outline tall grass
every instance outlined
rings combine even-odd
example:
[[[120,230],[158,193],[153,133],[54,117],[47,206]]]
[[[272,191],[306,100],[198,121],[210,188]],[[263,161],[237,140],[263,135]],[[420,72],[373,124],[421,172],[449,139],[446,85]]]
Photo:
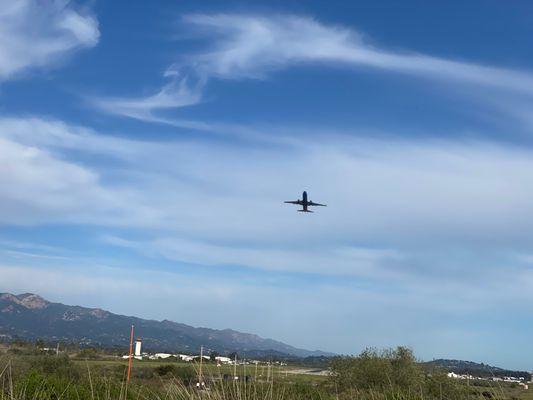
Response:
[[[81,366],[71,361],[66,357],[34,357],[22,358],[0,359],[0,400],[260,400],[457,400],[484,399],[505,400],[509,398],[501,387],[476,388],[463,386],[458,390],[451,390],[449,385],[457,383],[440,377],[417,381],[417,386],[401,387],[394,383],[394,377],[386,377],[389,383],[365,385],[364,377],[357,376],[357,385],[352,382],[339,382],[338,377],[319,385],[292,381],[268,379],[247,382],[244,378],[225,380],[221,374],[204,375],[205,387],[199,389],[196,385],[196,371],[169,365],[154,367],[141,366],[135,369],[131,383],[126,383],[124,366],[95,367],[88,364]],[[402,368],[402,373],[409,370]]]

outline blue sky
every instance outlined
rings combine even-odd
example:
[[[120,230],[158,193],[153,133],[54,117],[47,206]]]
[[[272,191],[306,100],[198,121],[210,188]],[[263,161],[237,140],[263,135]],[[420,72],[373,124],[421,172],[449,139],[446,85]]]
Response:
[[[533,246],[533,142],[533,73],[531,45],[533,5],[517,1],[512,8],[500,2],[449,2],[438,5],[420,1],[325,2],[317,1],[221,2],[25,1],[0,3],[0,291],[36,292],[54,301],[105,308],[114,312],[217,328],[232,328],[281,340],[300,347],[355,354],[366,347],[412,346],[419,358],[459,358],[531,370]],[[313,199],[330,206],[305,216],[281,202],[298,197],[305,188]]]

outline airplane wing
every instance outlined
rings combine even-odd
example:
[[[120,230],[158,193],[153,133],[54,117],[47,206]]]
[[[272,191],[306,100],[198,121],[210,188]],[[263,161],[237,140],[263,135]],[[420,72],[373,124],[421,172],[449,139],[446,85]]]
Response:
[[[302,205],[302,201],[301,200],[298,200],[294,201],[285,201],[284,203],[294,204],[298,205]]]
[[[316,203],[311,201],[309,201],[308,204],[310,206],[327,206],[324,204]]]

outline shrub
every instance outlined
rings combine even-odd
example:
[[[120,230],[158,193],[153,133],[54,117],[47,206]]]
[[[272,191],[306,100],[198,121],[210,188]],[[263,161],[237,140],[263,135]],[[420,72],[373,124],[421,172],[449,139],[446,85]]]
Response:
[[[47,375],[55,375],[67,379],[72,379],[79,378],[80,374],[79,370],[66,355],[58,357],[54,356],[38,356],[30,358],[30,363],[31,369]]]
[[[343,357],[334,359],[331,364],[332,381],[337,388],[342,391],[348,388],[381,390],[387,388],[399,388],[403,390],[419,391],[423,384],[424,376],[423,372],[416,361],[411,350],[403,347],[399,347],[394,350],[389,350],[379,351],[375,349],[366,349],[361,354],[356,357]]]
[[[197,376],[197,374],[194,368],[190,366],[187,366],[183,367],[178,367],[174,370],[173,375],[174,377],[178,379],[184,384],[188,385],[192,383],[196,380]]]
[[[176,370],[176,368],[174,365],[168,364],[164,364],[166,365],[161,365],[156,368],[155,372],[160,376],[165,376],[169,374],[174,374]]]
[[[425,390],[427,397],[434,399],[453,400],[462,399],[468,397],[468,394],[464,386],[452,379],[448,378],[445,372],[434,372],[426,377]]]

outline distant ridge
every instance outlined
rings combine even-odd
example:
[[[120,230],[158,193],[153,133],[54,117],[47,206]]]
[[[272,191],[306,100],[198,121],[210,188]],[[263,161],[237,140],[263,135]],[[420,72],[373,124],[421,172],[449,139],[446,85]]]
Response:
[[[50,302],[35,294],[29,293],[15,295],[8,293],[0,293],[0,338],[7,340],[18,339],[72,342],[87,346],[126,347],[129,342],[129,328],[134,323],[138,335],[143,338],[144,348],[155,351],[184,352],[196,352],[202,344],[206,349],[223,353],[235,352],[255,354],[282,354],[299,357],[320,356],[331,356],[335,354],[319,351],[311,351],[294,347],[278,341],[262,338],[253,334],[243,333],[229,329],[219,330],[195,327],[167,320],[157,321],[115,314],[101,309],[67,305]]]
[[[503,377],[508,376],[523,377],[528,381],[531,377],[531,373],[524,371],[509,370],[481,363],[469,361],[450,359],[438,359],[422,363],[428,367],[434,367],[446,370],[448,372],[453,372],[457,374],[462,374],[480,377]]]

